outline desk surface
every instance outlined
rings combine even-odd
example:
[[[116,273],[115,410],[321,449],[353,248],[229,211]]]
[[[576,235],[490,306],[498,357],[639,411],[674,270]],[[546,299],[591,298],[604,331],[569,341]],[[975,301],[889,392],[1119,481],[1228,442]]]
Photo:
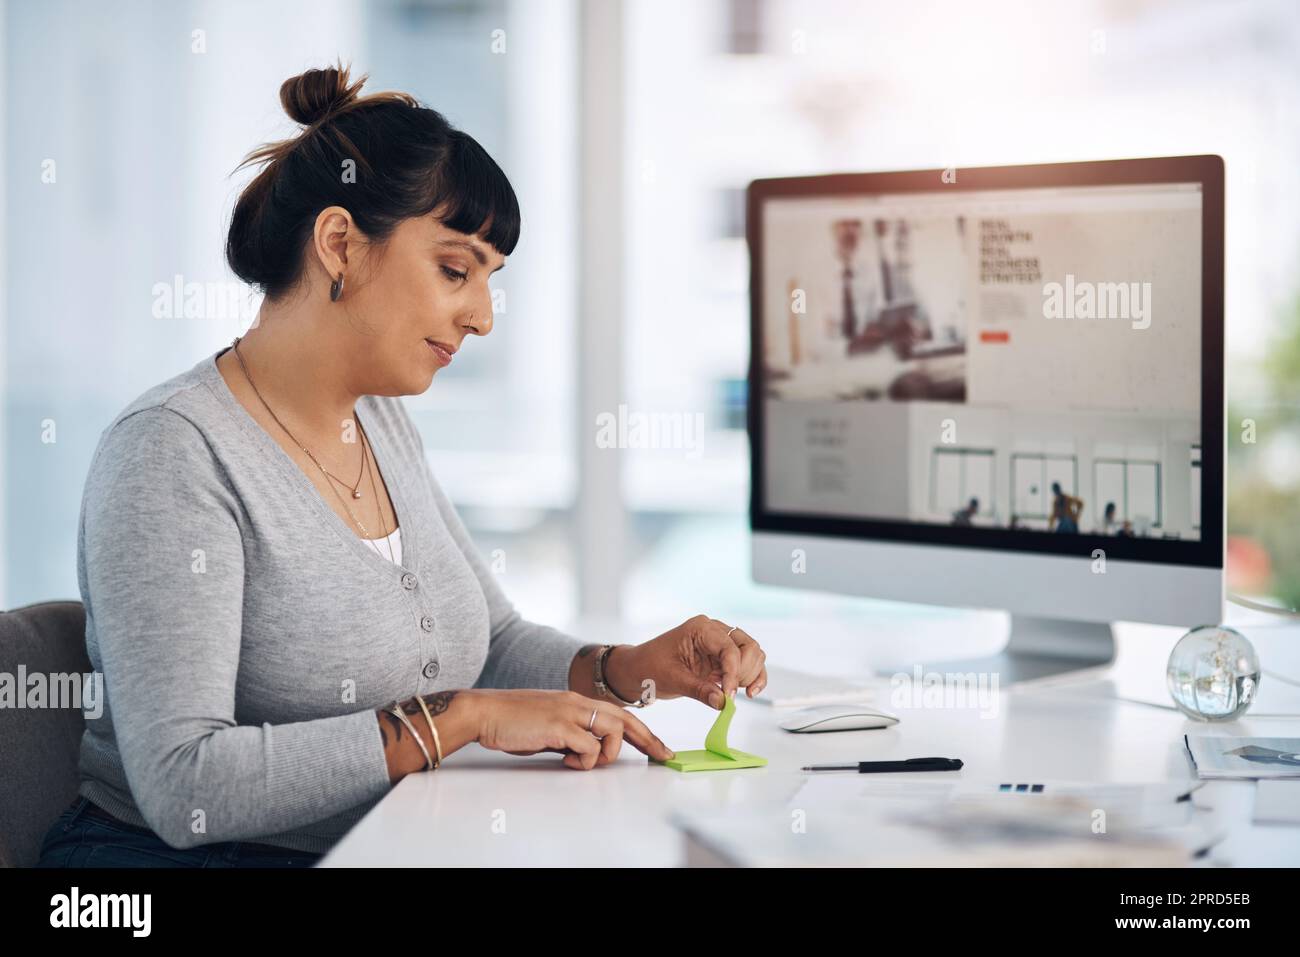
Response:
[[[1115,783],[1192,779],[1182,740],[1184,733],[1300,736],[1300,718],[1247,717],[1231,724],[1206,724],[1187,720],[1175,710],[1120,699],[1133,697],[1169,706],[1163,687],[1165,659],[1182,630],[1126,625],[1118,629],[1118,660],[1106,669],[1063,682],[1001,690],[992,707],[936,708],[898,706],[885,683],[875,701],[902,719],[891,729],[808,735],[789,734],[776,726],[785,711],[749,702],[741,690],[729,739],[735,746],[770,759],[766,768],[684,774],[649,762],[626,742],[615,764],[585,772],[564,768],[557,754],[516,757],[470,745],[453,755],[439,771],[406,776],[324,859],[321,866],[679,866],[684,863],[684,838],[666,819],[671,808],[735,806],[789,800],[805,780],[802,764],[940,755],[962,758],[961,781],[986,782],[1065,779]],[[1229,833],[1204,862],[1206,866],[1300,866],[1300,827],[1252,825],[1254,782],[1207,782],[1194,799],[1219,817]],[[677,750],[700,747],[717,713],[697,702],[675,698],[635,712],[656,734]],[[1252,617],[1265,627],[1238,625],[1257,646],[1265,669],[1300,679],[1300,629]],[[807,623],[745,624],[768,651],[768,662],[830,673],[807,665],[810,656],[796,653],[810,632]],[[849,649],[835,673],[870,674],[870,644],[848,634],[843,622],[816,625],[821,646]],[[1265,674],[1255,712],[1300,713],[1300,689],[1270,681]],[[671,625],[618,626],[618,639],[637,644]],[[581,636],[610,641],[611,629],[590,622],[571,629]],[[934,780],[933,773],[879,777]],[[963,655],[956,645],[935,658]]]

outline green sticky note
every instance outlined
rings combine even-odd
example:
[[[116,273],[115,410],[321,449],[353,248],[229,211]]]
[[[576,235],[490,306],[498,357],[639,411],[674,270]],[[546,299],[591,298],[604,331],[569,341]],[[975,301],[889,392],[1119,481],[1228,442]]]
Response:
[[[766,766],[767,759],[729,747],[727,743],[728,730],[736,707],[733,697],[726,694],[723,708],[706,737],[704,750],[677,751],[674,758],[661,763],[670,768],[683,772],[713,770],[723,770]]]

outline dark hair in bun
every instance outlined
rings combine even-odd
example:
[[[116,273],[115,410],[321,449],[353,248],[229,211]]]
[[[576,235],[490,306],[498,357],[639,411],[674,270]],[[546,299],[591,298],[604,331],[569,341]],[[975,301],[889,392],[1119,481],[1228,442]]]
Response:
[[[310,69],[298,76],[289,78],[281,85],[280,94],[281,102],[287,114],[298,123],[309,126],[340,110],[346,105],[357,100],[357,95],[365,80],[365,76],[350,85],[348,69],[328,68],[322,70]]]
[[[248,155],[240,166],[265,164],[236,201],[226,243],[226,258],[235,275],[277,300],[301,281],[304,251],[320,210],[335,205],[346,208],[369,241],[382,244],[402,220],[440,211],[440,220],[449,228],[471,235],[481,234],[501,254],[510,255],[519,240],[520,216],[516,195],[503,171],[471,136],[452,127],[439,112],[422,106],[410,95],[393,91],[358,96],[366,77],[350,82],[349,69],[342,65],[310,70],[284,81],[279,94],[286,113],[305,128],[297,137],[264,145]]]

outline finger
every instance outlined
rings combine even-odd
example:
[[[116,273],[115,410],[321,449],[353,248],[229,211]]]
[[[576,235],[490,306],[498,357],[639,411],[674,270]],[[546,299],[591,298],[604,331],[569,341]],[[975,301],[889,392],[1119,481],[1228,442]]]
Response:
[[[563,746],[572,753],[565,755],[564,762],[567,766],[582,770],[588,770],[595,766],[601,752],[601,742],[587,731],[587,719],[565,722],[562,732]]]
[[[597,759],[597,765],[605,765],[616,760],[620,751],[624,735],[624,723],[617,717],[601,710],[597,716],[590,733],[600,741],[600,752]]]
[[[747,687],[753,683],[763,669],[766,655],[760,646],[746,633],[738,629],[731,635],[741,653],[741,662],[739,668],[739,681],[740,685]]]
[[[741,661],[740,651],[732,637],[727,637],[732,628],[717,620],[711,620],[714,626],[706,630],[704,636],[706,646],[718,662],[722,675],[722,690],[724,694],[733,695],[739,684],[739,669]]]
[[[756,640],[738,626],[729,630],[732,640],[741,651],[741,660],[738,675],[739,684],[749,689],[749,697],[753,697],[758,692],[751,687],[765,670],[766,654]]]
[[[640,751],[655,760],[664,761],[673,758],[676,754],[641,721],[628,711],[621,709],[615,709],[617,713],[613,716],[622,726],[622,734],[625,739]]]
[[[751,699],[760,693],[766,687],[767,681],[767,674],[765,664],[761,669],[758,677],[747,687],[747,694]]]
[[[697,679],[690,690],[690,696],[716,710],[720,711],[724,708],[725,696],[717,681],[708,679]]]

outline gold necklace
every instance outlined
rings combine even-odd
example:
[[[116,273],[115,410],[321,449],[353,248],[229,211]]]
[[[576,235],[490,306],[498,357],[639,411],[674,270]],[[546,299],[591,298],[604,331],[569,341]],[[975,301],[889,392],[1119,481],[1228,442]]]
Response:
[[[385,532],[384,539],[388,549],[390,562],[397,564],[395,558],[389,533],[387,527],[386,518],[377,489],[373,470],[371,464],[374,459],[373,455],[364,459],[365,472],[369,475],[371,488],[379,509],[381,528]],[[362,427],[363,440],[369,445],[368,439]]]
[[[272,417],[299,447],[318,467],[329,478],[333,478],[330,474],[309,450],[298,441],[292,433],[276,415],[257,388],[248,371],[238,347],[243,336],[237,336],[231,343],[244,375],[262,403]],[[364,538],[371,539],[368,529],[354,514],[346,501],[330,483],[330,488],[338,498],[353,521],[362,530]],[[367,449],[369,443],[363,426],[358,417],[357,422],[363,438],[363,475],[368,466]],[[380,511],[381,522],[386,530],[386,524],[381,506]],[[360,498],[360,494],[354,490],[354,498]],[[360,477],[356,485],[360,486]],[[372,476],[372,493],[374,489]]]
[[[363,494],[359,491],[359,487],[364,476],[365,462],[365,457],[363,452],[363,463],[356,482],[352,484],[348,483],[327,470],[317,460],[313,459],[321,470],[325,473],[327,477],[331,478],[348,488],[354,499],[360,499]],[[257,389],[247,371],[238,348],[238,343],[243,337],[237,337],[232,343],[235,352],[245,376],[253,387],[259,398],[275,420],[293,438],[292,434],[275,415]],[[307,454],[312,455],[305,448],[300,445]],[[296,437],[293,441],[297,442]]]

